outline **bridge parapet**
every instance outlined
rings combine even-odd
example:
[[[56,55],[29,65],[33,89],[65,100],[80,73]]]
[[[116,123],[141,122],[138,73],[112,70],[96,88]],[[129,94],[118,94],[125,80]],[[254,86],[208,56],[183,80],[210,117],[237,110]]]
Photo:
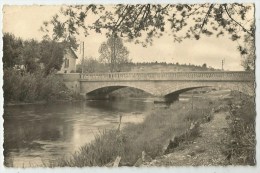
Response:
[[[254,81],[255,79],[254,73],[249,72],[237,71],[231,71],[227,72],[179,72],[147,73],[127,73],[123,72],[117,73],[90,73],[80,74],[80,80],[83,81],[132,81],[155,80],[153,81],[160,80],[164,80],[171,81],[169,80],[184,81],[245,81],[243,82],[250,81]]]

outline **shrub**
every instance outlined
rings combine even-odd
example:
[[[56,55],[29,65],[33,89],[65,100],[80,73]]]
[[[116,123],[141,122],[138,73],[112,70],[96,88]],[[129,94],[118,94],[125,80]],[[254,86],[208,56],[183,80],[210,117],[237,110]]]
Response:
[[[21,75],[19,71],[15,71],[10,68],[7,69],[6,70],[5,68],[3,77],[4,81],[3,86],[4,94],[4,98],[5,102],[8,102],[12,100],[18,100],[18,97],[16,96],[19,96],[21,91],[20,92]]]
[[[59,77],[58,78],[55,74],[51,74],[39,79],[40,80],[42,80],[42,84],[39,87],[41,88],[37,91],[39,91],[39,99],[42,100],[46,100],[51,101],[59,99],[63,99],[67,98],[70,93],[69,92],[69,91]]]
[[[50,101],[60,99],[66,99],[72,95],[71,93],[66,87],[59,77],[52,73],[46,76],[44,74],[42,71],[38,71],[34,73],[30,73],[26,72],[22,73],[19,71],[9,68],[11,69],[5,69],[4,72],[4,87],[3,85],[4,92],[4,96],[5,102],[15,101],[24,102],[43,101],[41,100]]]
[[[35,76],[34,75],[29,73],[25,73],[22,77],[21,75],[20,82],[21,80],[20,85],[20,90],[19,101],[30,102],[34,101],[35,100],[37,96],[36,94],[36,90],[37,84],[36,86],[37,81]]]

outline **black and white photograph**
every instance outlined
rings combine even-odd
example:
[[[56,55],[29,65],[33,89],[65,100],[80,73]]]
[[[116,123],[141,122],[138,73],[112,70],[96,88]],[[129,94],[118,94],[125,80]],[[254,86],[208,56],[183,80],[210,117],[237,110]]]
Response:
[[[159,2],[148,1],[96,2],[82,2],[60,1],[56,4],[43,2],[24,4],[10,4],[6,1],[2,5],[2,100],[2,147],[3,169],[26,168],[77,168],[100,167],[112,169],[121,169],[132,167],[136,169],[146,168],[211,167],[245,167],[256,171],[257,165],[257,110],[257,80],[257,39],[259,19],[259,4],[255,1],[190,1],[186,2],[176,1]]]

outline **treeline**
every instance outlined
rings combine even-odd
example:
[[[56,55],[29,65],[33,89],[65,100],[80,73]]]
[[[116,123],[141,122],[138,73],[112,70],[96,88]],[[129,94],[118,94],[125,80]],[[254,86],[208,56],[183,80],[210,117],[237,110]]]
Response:
[[[201,65],[187,64],[186,63],[182,64],[181,64],[177,62],[168,63],[164,62],[160,62],[154,61],[156,62],[147,62],[135,63],[131,63],[132,71],[146,71],[144,70],[152,71],[156,71],[158,70],[163,71],[167,71],[171,72],[176,71],[219,71],[219,69],[215,69],[209,66],[205,63]]]
[[[85,58],[84,62],[80,62],[80,63],[76,65],[76,72],[79,73],[83,72],[86,73],[104,73],[109,72],[111,71],[110,66],[112,66],[108,63],[104,63],[99,60],[96,59],[92,57],[88,57],[90,58]],[[127,72],[131,71],[132,64],[128,62],[126,63],[122,63],[118,66],[120,66],[116,72]],[[82,69],[83,67],[83,71]]]
[[[3,37],[3,65],[4,69],[11,68],[31,73],[41,70],[47,75],[53,71],[58,70],[61,68],[63,61],[63,57],[64,49],[68,43],[64,42],[59,43],[52,40],[44,40],[40,42],[34,39],[28,40],[24,40],[20,38],[16,38],[13,34],[5,33]]]
[[[186,66],[191,67],[195,67],[209,69],[215,69],[211,67],[207,67],[207,64],[205,63],[200,66],[200,65],[189,64],[183,63],[185,64],[181,64],[177,62],[176,63],[172,62],[173,63],[169,62],[171,63],[164,62],[160,62],[154,61],[156,62],[139,62],[133,63],[133,62],[130,64],[137,66],[142,66],[157,65],[172,66],[181,66],[185,67]]]
[[[179,64],[178,62],[174,63],[159,62],[154,62],[128,62],[120,65],[120,70],[116,71],[119,72],[129,72],[134,71],[132,72],[153,71],[161,70],[170,71],[220,71],[219,69],[215,69],[211,67],[208,67],[206,63],[202,64],[200,67],[200,65],[188,64]],[[83,68],[83,72],[86,73],[101,73],[110,72],[109,65],[101,62],[93,57],[88,57],[90,58],[85,58],[84,62],[79,63],[76,68],[76,72],[81,74],[82,70],[82,66]]]
[[[63,57],[64,49],[67,45],[67,43],[58,43],[54,41],[50,40],[44,40],[40,42],[33,40],[25,40],[18,38],[11,34],[5,33],[3,37],[3,61],[4,83],[3,87],[4,93],[4,97],[5,103],[14,102],[30,102],[47,100],[62,99],[69,96],[70,94],[68,90],[65,86],[54,74],[61,68],[63,61]]]

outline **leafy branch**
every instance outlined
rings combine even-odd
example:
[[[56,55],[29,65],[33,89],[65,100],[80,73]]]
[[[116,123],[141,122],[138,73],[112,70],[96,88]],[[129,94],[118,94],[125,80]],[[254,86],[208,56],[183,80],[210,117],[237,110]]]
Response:
[[[227,4],[225,4],[223,5],[226,12],[230,19],[238,25],[246,32],[253,37],[254,37],[254,33],[253,33],[249,31],[241,24],[234,19],[229,12],[228,7],[227,9]]]

